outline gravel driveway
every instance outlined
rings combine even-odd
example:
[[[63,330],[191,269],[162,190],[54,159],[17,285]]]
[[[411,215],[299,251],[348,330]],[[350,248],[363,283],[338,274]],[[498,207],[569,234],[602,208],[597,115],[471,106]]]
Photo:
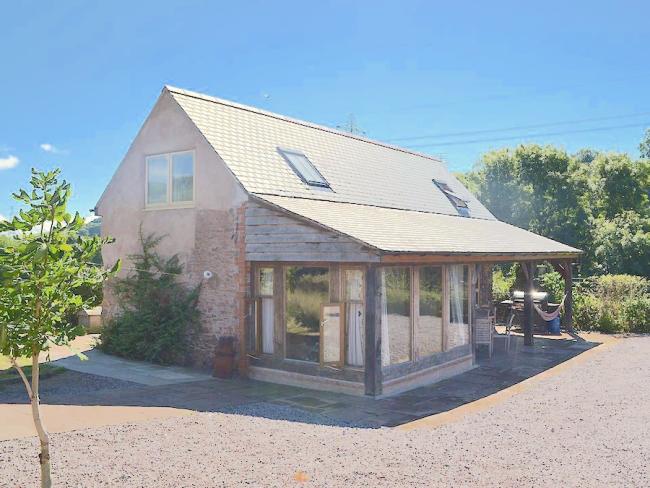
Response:
[[[326,426],[224,413],[206,413],[136,425],[119,425],[52,436],[54,475],[58,486],[183,487],[249,486],[512,486],[522,487],[607,486],[641,487],[650,485],[650,336],[626,339],[576,365],[491,408],[465,416],[457,422],[431,430],[359,429]],[[36,487],[36,440],[0,442],[0,486]]]

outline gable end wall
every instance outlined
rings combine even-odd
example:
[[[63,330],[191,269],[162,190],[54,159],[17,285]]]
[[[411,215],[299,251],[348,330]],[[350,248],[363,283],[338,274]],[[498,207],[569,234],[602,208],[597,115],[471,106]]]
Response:
[[[290,216],[280,211],[252,201],[246,207],[246,244],[245,249],[247,261],[317,262],[379,262],[379,256],[369,249],[354,240]]]

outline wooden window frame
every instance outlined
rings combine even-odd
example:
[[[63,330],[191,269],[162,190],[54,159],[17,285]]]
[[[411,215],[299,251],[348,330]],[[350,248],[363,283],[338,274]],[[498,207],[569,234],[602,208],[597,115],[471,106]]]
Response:
[[[196,200],[196,152],[193,148],[188,150],[184,150],[165,153],[145,155],[145,210],[156,210],[172,208],[189,208],[194,207]],[[192,154],[192,200],[176,202],[172,201],[173,191],[173,156],[182,154]],[[163,157],[167,160],[167,178],[166,201],[161,203],[149,203],[148,199],[149,175],[149,160]]]
[[[291,358],[287,357],[287,319],[286,315],[287,299],[287,284],[286,279],[287,273],[287,269],[292,267],[313,268],[327,268],[328,272],[328,299],[327,304],[332,303],[332,286],[331,282],[332,268],[331,263],[309,263],[296,263],[284,264],[280,267],[282,274],[282,332],[283,336],[282,359],[285,361],[312,364],[320,364],[320,360],[316,362],[302,359]],[[321,338],[319,332],[319,349],[321,349],[320,344]],[[319,360],[321,356],[321,350],[319,350]],[[322,319],[322,304],[321,305],[321,321]]]

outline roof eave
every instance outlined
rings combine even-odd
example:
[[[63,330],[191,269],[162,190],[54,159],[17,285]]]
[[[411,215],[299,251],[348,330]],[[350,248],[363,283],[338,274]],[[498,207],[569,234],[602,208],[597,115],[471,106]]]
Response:
[[[583,251],[577,250],[576,251],[556,252],[512,252],[508,253],[496,252],[432,252],[410,251],[385,251],[381,253],[381,262],[386,263],[404,263],[408,262],[431,263],[458,262],[483,262],[500,263],[524,261],[537,261],[548,260],[552,261],[563,260],[573,260],[578,259],[581,255]]]

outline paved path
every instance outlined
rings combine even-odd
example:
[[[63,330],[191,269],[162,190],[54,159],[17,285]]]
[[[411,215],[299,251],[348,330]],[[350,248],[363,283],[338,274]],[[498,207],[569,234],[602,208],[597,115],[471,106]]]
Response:
[[[61,366],[67,369],[83,373],[113,378],[149,386],[157,386],[170,385],[195,381],[202,381],[210,379],[210,375],[186,368],[155,365],[155,364],[128,360],[105,354],[97,350],[92,350],[85,353],[89,360],[80,360],[76,355],[52,362],[57,366]]]
[[[272,414],[284,411],[278,406],[258,405],[259,411],[200,412],[190,416],[136,424],[118,425],[53,435],[53,470],[58,486],[184,487],[231,486],[305,486],[316,487],[349,486],[395,487],[407,486],[562,487],[608,486],[633,487],[650,486],[650,336],[621,339],[614,344],[570,363],[556,375],[548,375],[524,390],[482,410],[469,413],[458,420],[432,429],[355,429],[322,425],[306,425],[307,418],[298,418],[285,408],[288,421],[274,419]],[[26,439],[0,443],[0,486],[32,486],[38,469],[34,461],[38,442]]]
[[[510,355],[496,354],[490,359],[482,360],[478,368],[436,384],[384,399],[350,396],[246,380],[218,380],[207,375],[183,368],[166,367],[125,360],[96,351],[86,352],[90,360],[84,361],[72,356],[54,362],[71,370],[43,380],[41,391],[42,402],[49,405],[76,406],[130,407],[115,414],[108,408],[102,411],[90,410],[85,414],[83,407],[77,408],[73,417],[61,408],[51,412],[54,429],[75,429],[113,423],[112,418],[137,421],[171,415],[174,410],[230,413],[237,412],[253,416],[277,419],[298,419],[302,422],[340,426],[375,427],[404,425],[429,426],[459,418],[473,405],[491,404],[494,394],[507,395],[514,385],[594,347],[598,338],[583,342],[537,338],[535,348],[523,347],[521,338],[514,339]],[[15,417],[21,409],[3,409],[2,403],[25,403],[27,398],[20,384],[16,383],[11,387],[0,388],[0,413],[7,418],[15,419],[12,429],[0,430],[0,438],[33,436],[33,426],[27,417]],[[424,418],[422,424],[412,422]],[[449,412],[444,416],[436,415],[442,412]]]

